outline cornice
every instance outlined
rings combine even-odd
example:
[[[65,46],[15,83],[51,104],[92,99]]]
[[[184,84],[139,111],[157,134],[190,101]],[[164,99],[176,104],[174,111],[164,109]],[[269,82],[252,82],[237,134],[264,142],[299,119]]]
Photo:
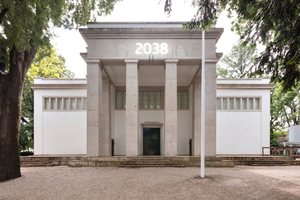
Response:
[[[149,28],[145,29],[141,28],[82,28],[78,30],[86,41],[89,39],[202,39],[202,31],[198,30],[190,30],[175,28]],[[211,30],[206,32],[205,39],[215,39],[218,41],[224,30],[223,28],[212,28]]]
[[[58,90],[63,89],[61,90],[70,89],[85,89],[87,88],[87,84],[32,84],[31,87],[34,90],[38,90],[53,89]]]
[[[272,84],[217,84],[217,89],[232,89],[230,90],[234,89],[236,90],[240,89],[253,90],[270,90],[275,86]]]

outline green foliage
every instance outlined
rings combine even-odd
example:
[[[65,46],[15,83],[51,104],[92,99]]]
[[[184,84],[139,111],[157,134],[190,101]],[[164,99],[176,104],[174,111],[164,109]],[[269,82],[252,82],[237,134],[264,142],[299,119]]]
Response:
[[[233,22],[233,28],[240,36],[242,40],[253,45],[257,43],[261,43],[266,46],[265,51],[261,53],[258,57],[254,68],[258,74],[271,74],[271,81],[281,83],[284,90],[288,90],[297,84],[300,80],[300,47],[300,1],[298,0],[243,0],[193,0],[193,5],[198,8],[197,12],[191,22],[187,23],[185,27],[190,29],[197,28],[205,29],[209,28],[211,24],[215,23],[221,11],[226,9],[231,17],[234,12],[237,16],[237,20]],[[171,11],[171,0],[165,0],[170,3],[165,8],[166,13]]]
[[[111,13],[117,0],[25,0],[0,0],[0,22],[1,26],[0,31],[0,48],[2,49],[0,52],[0,63],[2,62],[9,63],[9,53],[14,46],[19,52],[24,49],[28,52],[33,46],[36,50],[40,46],[46,46],[50,47],[50,38],[54,36],[53,27],[62,27],[71,29],[86,25],[86,22],[91,19],[95,20],[97,15],[105,15]]]
[[[62,56],[57,53],[55,48],[52,47],[51,49],[45,48],[40,48],[27,74],[24,86],[22,100],[22,111],[20,136],[19,145],[20,151],[28,151],[33,149],[33,142],[34,136],[33,132],[34,116],[33,118],[34,110],[33,104],[34,102],[33,95],[33,91],[30,86],[34,82],[34,77],[55,78],[74,78],[74,73],[67,69],[65,65],[65,60]]]
[[[217,73],[218,77],[227,78],[245,78],[246,76],[250,76],[251,72],[250,70],[253,65],[254,65],[256,54],[256,50],[255,46],[245,45],[241,42],[239,42],[239,43],[233,46],[230,53],[226,55],[220,60],[220,64],[217,65]]]
[[[286,130],[291,126],[295,125],[299,125],[300,119],[300,83],[293,87],[287,92],[284,88],[284,84],[278,83],[271,91],[271,106],[270,111],[271,117],[270,121],[271,137],[271,144],[278,139],[278,135],[287,135]]]
[[[287,132],[283,130],[273,130],[275,131],[271,132],[270,137],[270,146],[273,147],[283,146],[283,142],[282,144],[279,140],[279,136],[281,135],[283,135],[287,136]]]

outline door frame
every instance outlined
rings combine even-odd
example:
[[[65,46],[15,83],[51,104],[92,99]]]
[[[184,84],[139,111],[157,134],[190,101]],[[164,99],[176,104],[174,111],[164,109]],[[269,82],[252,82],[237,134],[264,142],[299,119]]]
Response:
[[[142,147],[142,155],[140,156],[152,156],[150,155],[144,155],[143,149],[144,145],[144,141],[143,140],[144,134],[143,129],[146,128],[159,128],[160,130],[160,155],[153,155],[156,156],[162,156],[162,129],[163,123],[157,122],[143,122],[145,123],[141,123],[141,133],[142,139],[141,137]]]

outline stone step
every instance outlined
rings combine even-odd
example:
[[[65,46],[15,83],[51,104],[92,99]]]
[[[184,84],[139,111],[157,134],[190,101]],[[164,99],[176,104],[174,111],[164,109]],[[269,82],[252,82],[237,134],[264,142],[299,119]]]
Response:
[[[21,166],[23,164],[31,164],[35,165],[44,164],[52,164],[52,162],[25,162],[24,161],[20,162]]]
[[[265,163],[266,164],[260,163],[256,163],[254,164],[250,164],[250,166],[291,166],[288,164],[279,164]]]
[[[19,166],[24,167],[49,167],[56,166],[52,163],[44,164],[34,164],[30,163],[32,164],[22,164]]]
[[[182,168],[186,166],[184,165],[118,165],[118,167],[123,168],[139,168],[144,167],[142,168],[149,167],[175,167]]]

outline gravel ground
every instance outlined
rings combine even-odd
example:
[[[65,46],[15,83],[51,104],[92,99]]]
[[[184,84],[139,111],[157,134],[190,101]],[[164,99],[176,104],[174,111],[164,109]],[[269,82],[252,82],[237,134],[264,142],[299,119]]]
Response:
[[[111,167],[103,168],[71,168],[63,166],[59,167],[50,167],[22,168],[22,177],[17,179],[0,183],[0,199],[51,199],[55,200],[60,199],[141,199],[207,199],[211,200],[216,199],[295,199],[300,200],[300,166],[253,167],[247,166],[237,166],[233,168],[206,168],[206,179],[199,179],[193,178],[200,172],[199,168],[143,168],[131,169]]]

